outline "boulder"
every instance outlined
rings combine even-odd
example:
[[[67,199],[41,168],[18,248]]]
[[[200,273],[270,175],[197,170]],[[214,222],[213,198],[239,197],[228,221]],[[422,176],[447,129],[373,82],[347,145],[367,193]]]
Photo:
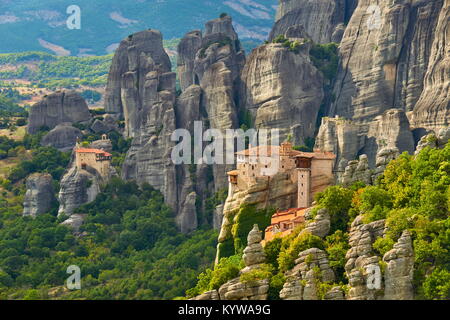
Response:
[[[74,127],[69,123],[63,123],[58,125],[43,137],[41,141],[41,145],[54,147],[63,152],[66,152],[72,150],[76,144],[77,140],[83,137],[83,133],[79,129]]]
[[[30,108],[27,132],[31,134],[35,134],[43,127],[47,127],[51,129],[55,128],[58,124],[67,123],[87,122],[92,118],[85,100],[76,91],[66,90],[62,91],[58,91],[47,96],[35,104]]]

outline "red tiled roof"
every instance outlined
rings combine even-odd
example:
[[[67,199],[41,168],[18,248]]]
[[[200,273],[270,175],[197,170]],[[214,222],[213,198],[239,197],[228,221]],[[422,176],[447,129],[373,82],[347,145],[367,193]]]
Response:
[[[80,153],[92,153],[99,154],[103,156],[112,156],[111,154],[100,149],[88,148],[79,148],[75,150],[77,151],[75,152]]]
[[[233,176],[237,176],[239,173],[239,171],[237,170],[234,170],[227,172],[228,175]]]

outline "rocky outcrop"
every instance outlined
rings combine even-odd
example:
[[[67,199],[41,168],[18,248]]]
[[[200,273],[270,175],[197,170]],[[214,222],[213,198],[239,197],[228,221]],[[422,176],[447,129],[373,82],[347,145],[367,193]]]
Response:
[[[174,107],[175,103],[175,73],[170,72],[171,67],[169,58],[165,52],[162,43],[162,36],[160,32],[153,30],[148,30],[131,35],[122,42],[114,57],[109,76],[105,105],[105,109],[109,112],[116,112],[124,116],[125,122],[125,136],[133,139],[122,169],[122,177],[127,180],[136,180],[139,184],[148,183],[163,193],[166,201],[173,209],[177,210],[177,184],[175,166],[171,160],[171,149],[175,144],[171,141],[170,137],[176,127],[176,123]]]
[[[363,223],[363,216],[359,215],[352,223],[349,236],[349,243],[351,247],[348,251],[346,255],[347,262],[345,266],[345,270],[349,281],[350,289],[348,295],[348,299],[353,300],[373,300],[382,299],[383,293],[381,283],[381,278],[379,279],[380,283],[380,287],[368,285],[368,280],[372,279],[371,276],[371,270],[379,270],[378,276],[381,277],[381,271],[379,263],[382,259],[373,252],[372,243],[378,238],[383,236],[385,227],[385,221],[381,220],[366,224]]]
[[[314,67],[309,58],[309,43],[302,44],[298,52],[293,51],[277,43],[269,43],[261,46],[252,51],[242,72],[241,99],[241,108],[251,113],[255,128],[261,128],[270,129],[275,128],[280,130],[280,140],[283,141],[288,135],[292,135],[292,144],[297,145],[304,144],[304,139],[314,137],[315,126],[323,95],[323,78],[319,71]]]
[[[329,151],[337,154],[336,163],[336,169],[343,172],[348,162],[354,160],[358,154],[365,154],[370,168],[375,168],[377,161],[377,154],[383,149],[396,149],[401,153],[405,151],[411,154],[414,152],[414,139],[409,122],[404,111],[400,109],[389,109],[382,114],[365,123],[361,123],[351,120],[347,120],[338,117],[332,118],[323,118],[316,142],[315,147],[325,151]]]
[[[244,250],[243,255],[243,259],[246,266],[240,273],[244,273],[260,268],[261,264],[265,262],[266,256],[263,248],[261,243],[262,239],[262,233],[259,229],[257,224],[255,224],[252,229],[249,233],[247,239],[247,246]]]
[[[307,233],[323,238],[328,235],[331,225],[330,220],[330,216],[327,209],[323,208],[319,209],[316,215],[313,219],[309,218],[311,209],[309,209],[309,213],[305,213],[306,224],[304,229],[300,233],[300,235]]]
[[[110,153],[112,152],[112,144],[111,140],[107,139],[102,139],[100,140],[96,140],[90,143],[89,147],[91,148],[103,150]]]
[[[450,30],[448,26],[450,17],[450,0],[438,0],[428,4],[433,13],[433,17],[435,16],[436,8],[440,8],[440,4],[443,3],[437,21],[435,28],[433,28],[434,36],[434,40],[431,44],[431,38],[424,42],[431,46],[431,51],[427,69],[423,83],[423,91],[413,111],[412,122],[415,127],[421,127],[435,130],[449,125],[450,111],[450,83],[449,79],[450,71],[450,44],[448,40],[450,34]],[[433,23],[430,28],[435,27]]]
[[[170,72],[171,68],[170,60],[162,45],[162,36],[160,32],[156,30],[146,30],[131,35],[122,41],[116,51],[111,65],[106,89],[105,100],[105,109],[107,113],[116,113],[123,116],[132,105],[124,106],[123,101],[126,105],[128,99],[124,97],[123,90],[128,91],[127,84],[134,79],[139,83],[139,89],[143,86],[150,68],[146,64],[150,56],[155,67],[161,73]],[[131,73],[124,75],[129,72]]]
[[[233,27],[231,17],[227,16],[209,21],[205,24],[205,33],[202,39],[202,48],[197,52],[194,62],[194,83],[200,86],[202,90],[201,108],[205,122],[207,123],[208,128],[219,130],[223,133],[228,129],[233,129],[239,127],[238,114],[238,109],[236,104],[237,94],[237,90],[241,71],[245,62],[245,54],[241,47],[236,33]],[[227,185],[227,179],[226,172],[233,169],[232,165],[215,164],[212,166],[215,192]]]
[[[211,290],[191,299],[194,300],[267,300],[269,288],[269,280],[267,279],[254,280],[242,282],[240,276],[225,283],[217,290]],[[262,238],[262,233],[259,229],[256,223],[253,228],[249,233],[247,239],[248,244],[244,251],[243,257],[246,267],[240,271],[240,275],[250,272],[261,267],[261,266],[266,260],[264,250],[261,244]]]
[[[359,132],[365,135],[369,134],[365,152],[372,166],[376,151],[372,146],[389,137],[392,143],[402,151],[412,152],[413,146],[408,127],[410,122],[412,128],[424,128],[428,130],[437,130],[448,125],[450,96],[448,88],[449,62],[448,45],[445,41],[446,31],[450,9],[448,0],[424,1],[395,1],[391,4],[372,0],[360,0],[357,5],[345,30],[340,49],[340,64],[334,86],[334,101],[329,109],[328,115],[350,119],[359,124],[367,124]],[[407,113],[396,120],[401,126],[384,126],[385,130],[379,130],[379,125],[369,124],[380,116],[385,117],[395,108]],[[370,132],[385,132],[384,138]]]
[[[85,170],[79,169],[73,165],[63,177],[60,183],[59,200],[60,206],[58,212],[58,216],[64,215],[69,216],[73,213],[75,209],[82,205],[93,201],[100,192],[100,177],[94,173],[89,172]]]
[[[178,214],[176,217],[176,222],[179,227],[181,232],[185,233],[196,229],[198,225],[196,210],[196,204],[197,194],[194,192],[190,192],[184,200],[184,204],[182,205]]]
[[[120,129],[117,124],[114,116],[106,114],[102,120],[98,118],[93,121],[90,127],[91,130],[95,133],[107,133],[111,131],[116,131],[120,132]]]
[[[334,118],[326,117],[322,118],[320,127],[315,142],[315,148],[325,151],[331,152],[336,155],[336,166],[339,170],[343,170],[348,161],[353,160],[361,149],[363,148],[365,140],[365,136],[360,133],[360,125],[353,121],[335,116]]]
[[[287,280],[280,292],[280,298],[284,300],[316,300],[319,298],[318,293],[318,283],[325,282],[331,283],[336,279],[333,271],[329,265],[327,255],[324,251],[317,248],[311,248],[299,253],[299,257],[295,261],[295,267],[287,273]]]
[[[84,222],[87,216],[86,214],[73,214],[60,224],[66,226],[71,229],[74,234],[79,235],[80,235],[80,229]]]
[[[218,291],[221,300],[266,300],[268,295],[269,285],[269,279],[264,279],[245,282],[241,282],[240,278],[236,278],[221,286]],[[253,270],[259,269],[266,260],[264,250],[261,244],[262,238],[262,233],[259,229],[256,223],[253,228],[249,233],[247,239],[248,245],[244,250],[243,259],[246,267],[240,271],[240,274],[244,274]]]
[[[177,51],[178,51],[177,67],[177,71],[179,76],[181,89],[183,92],[189,87],[195,83],[194,70],[194,65],[195,57],[197,53],[200,49],[202,45],[202,32],[199,30],[195,30],[190,32],[189,32],[183,37],[178,45]]]
[[[58,124],[67,123],[71,123],[86,122],[90,120],[91,116],[87,105],[84,99],[76,91],[64,90],[56,92],[44,97],[43,99],[32,106],[29,113],[29,121],[27,129],[28,133],[33,134],[37,133],[42,127],[47,127],[51,129],[55,128]]]
[[[358,181],[362,182],[367,185],[374,184],[377,182],[377,178],[382,175],[390,161],[396,159],[400,154],[398,148],[383,148],[377,153],[376,160],[375,169],[370,169],[367,155],[364,154],[359,157],[359,160],[355,160],[349,161],[343,172],[341,172],[337,175],[337,179],[338,183],[345,186],[349,186]]]
[[[257,209],[263,209],[269,206],[281,208],[291,208],[295,206],[297,202],[297,184],[290,182],[289,174],[283,173],[278,173],[269,179],[265,178],[257,178],[254,184],[249,185],[245,190],[229,190],[229,195],[226,200],[223,211],[223,220],[219,236],[219,244],[232,237],[231,231],[235,222],[235,218],[239,213],[239,209],[244,205],[255,205]],[[220,256],[220,251],[217,255]]]
[[[413,300],[414,296],[413,282],[414,264],[414,252],[413,252],[411,236],[409,231],[404,231],[393,248],[384,255],[383,260],[387,265],[384,276],[385,278],[384,300]]]
[[[369,164],[373,167],[375,163],[377,152],[383,148],[397,148],[401,153],[405,151],[411,154],[414,152],[414,141],[409,122],[403,110],[397,109],[390,109],[379,116],[374,118],[372,122],[370,123],[364,148],[362,150],[363,153],[367,154],[369,160]]]
[[[64,123],[58,125],[42,138],[41,145],[54,147],[63,152],[69,151],[73,149],[78,139],[83,138],[83,133],[79,129],[74,127],[69,123]]]
[[[212,290],[206,292],[191,299],[189,300],[220,300],[219,298],[219,294],[217,290]]]
[[[23,215],[26,216],[36,217],[36,216],[41,214],[48,213],[54,204],[56,200],[54,193],[53,182],[52,175],[45,173],[36,173],[29,176],[26,180],[26,191],[23,204],[24,208]]]
[[[219,292],[220,300],[267,300],[268,293],[269,287],[269,279],[259,280],[253,281],[245,283],[240,282],[239,278],[236,278],[226,283],[219,288]]]
[[[270,40],[281,34],[284,34],[289,27],[297,25],[302,25],[315,43],[328,43],[334,41],[339,42],[342,35],[337,37],[336,33],[344,22],[346,15],[346,0],[281,0],[277,10],[276,20],[269,37]]]
[[[422,150],[427,147],[436,148],[442,148],[447,144],[450,139],[450,127],[446,127],[448,128],[443,128],[439,130],[438,135],[433,132],[432,132],[422,137],[418,144],[416,148],[415,155],[419,154],[421,150]]]

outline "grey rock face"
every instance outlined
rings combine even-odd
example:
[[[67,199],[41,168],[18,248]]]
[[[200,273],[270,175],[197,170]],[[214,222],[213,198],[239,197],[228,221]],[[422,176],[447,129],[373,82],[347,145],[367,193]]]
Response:
[[[254,120],[255,128],[280,128],[280,140],[284,140],[288,134],[292,135],[294,144],[302,144],[305,138],[314,136],[315,125],[319,109],[323,96],[323,80],[321,75],[309,60],[308,50],[296,53],[277,43],[264,44],[252,51],[242,72],[241,98],[242,108],[250,112]]]
[[[285,33],[288,28],[295,25],[303,25],[315,43],[328,43],[334,40],[340,40],[338,36],[333,37],[338,25],[344,22],[346,8],[345,7],[345,0],[281,0],[277,12],[276,21],[268,39],[271,40],[277,36]]]
[[[357,6],[345,30],[340,49],[341,62],[335,83],[334,94],[336,98],[329,111],[330,116],[338,115],[361,124],[370,122],[388,110],[395,108],[407,112],[413,128],[437,129],[448,125],[449,109],[448,82],[449,68],[445,37],[449,13],[449,2],[444,0],[430,1],[396,1],[392,4],[373,0],[362,0],[357,2]],[[376,22],[375,14],[369,12],[373,6],[378,6],[380,19]],[[408,142],[404,149],[410,149],[412,143]],[[373,157],[365,150],[371,162]],[[410,141],[409,137],[402,135],[402,139],[406,138]],[[402,151],[402,146],[396,146]]]
[[[418,144],[416,148],[415,155],[419,154],[421,150],[422,150],[427,147],[436,148],[441,148],[445,146],[448,142],[450,139],[450,127],[446,127],[448,128],[443,128],[439,130],[438,135],[433,132],[432,132],[422,137]]]
[[[249,233],[247,239],[247,246],[244,250],[243,259],[245,263],[246,267],[240,273],[245,273],[258,268],[261,264],[265,262],[266,258],[264,250],[261,244],[262,238],[262,233],[263,232],[259,231],[258,225],[255,224],[253,228]]]
[[[287,273],[287,280],[280,292],[280,298],[284,300],[318,300],[318,291],[317,282],[332,282],[336,279],[334,273],[329,265],[327,255],[324,251],[317,248],[311,248],[299,253],[299,257],[295,261],[295,267]],[[321,271],[318,273],[315,272],[317,267]]]
[[[97,119],[94,120],[90,127],[91,130],[95,133],[107,133],[111,131],[120,131],[120,130],[117,125],[116,121],[113,116],[106,115],[103,120]]]
[[[379,176],[382,175],[390,161],[396,159],[400,154],[398,148],[381,148],[377,154],[376,158],[375,169],[370,169],[368,161],[367,155],[364,154],[360,156],[359,161],[355,160],[349,161],[342,174],[338,174],[337,179],[338,183],[345,186],[349,186],[355,182],[359,181],[365,183],[366,185],[375,184]]]
[[[178,49],[177,70],[179,75],[180,81],[180,86],[182,91],[185,91],[191,85],[195,84],[194,69],[194,63],[195,57],[197,53],[200,49],[202,45],[202,34],[200,30],[195,30],[190,32],[189,32],[183,37],[178,45]]]
[[[60,224],[68,227],[76,234],[78,234],[80,230],[80,228],[84,222],[84,219],[85,221],[87,215],[85,214],[73,214],[68,218]]]
[[[52,178],[50,174],[42,173],[36,173],[29,176],[26,181],[26,191],[23,204],[24,208],[23,215],[26,216],[36,217],[38,215],[46,213],[50,210],[54,201],[56,200],[54,195],[53,182]]]
[[[144,84],[145,78],[147,73],[145,69],[146,57],[151,57],[156,67],[161,73],[170,72],[171,68],[170,60],[162,45],[162,36],[160,32],[156,30],[146,30],[134,34],[123,40],[120,44],[114,56],[109,73],[105,97],[105,110],[109,113],[113,113],[124,114],[122,87],[124,88],[123,78],[125,73],[132,72],[127,78],[138,77],[137,73],[139,73],[139,83],[140,87]],[[141,53],[145,56],[141,58]]]
[[[436,26],[433,30],[434,34],[434,40],[431,46],[431,51],[428,66],[423,84],[424,86],[422,93],[414,109],[412,121],[415,127],[422,127],[435,130],[449,125],[450,111],[450,90],[449,86],[450,64],[450,45],[448,41],[449,34],[448,21],[450,17],[450,0],[434,1],[434,4],[429,4],[433,13],[437,11],[433,7],[440,8],[441,3],[443,2],[442,8],[438,17]]]
[[[339,166],[342,161],[344,167],[347,162],[354,159],[358,153],[363,148],[365,141],[365,136],[360,133],[360,125],[351,120],[337,117],[333,118],[327,117],[323,117],[316,139],[315,148],[325,151],[333,152],[336,156],[336,165],[340,171],[344,169]]]
[[[380,257],[374,254],[372,246],[373,242],[378,238],[383,236],[385,227],[385,220],[380,220],[367,224],[363,224],[362,220],[362,216],[357,216],[352,224],[350,231],[349,243],[351,247],[348,251],[346,255],[347,262],[345,266],[346,273],[349,279],[350,289],[348,295],[348,299],[353,300],[376,300],[382,298],[382,288],[376,289],[368,286],[367,282],[369,278],[369,270],[379,268]]]
[[[341,287],[333,287],[332,289],[325,294],[324,299],[327,300],[345,300],[345,294],[342,289]]]
[[[317,214],[314,218],[314,219],[307,221],[305,228],[300,233],[300,235],[304,233],[309,233],[315,236],[317,236],[323,238],[328,235],[330,228],[330,216],[327,209],[322,209],[318,210]]]
[[[112,152],[112,144],[110,140],[108,139],[106,140],[96,140],[91,143],[90,144],[90,148],[93,148],[103,150],[110,153]]]
[[[179,213],[176,217],[176,222],[179,227],[181,232],[186,233],[196,229],[198,225],[197,219],[196,208],[196,202],[197,196],[195,192],[189,193],[184,202]]]
[[[217,290],[212,290],[204,293],[189,300],[220,300],[219,298],[219,294]]]
[[[338,117],[332,118],[324,118],[320,127],[315,147],[322,150],[334,152],[337,155],[336,164],[337,169],[341,171],[345,169],[346,163],[356,158],[357,154],[366,154],[368,162],[370,168],[375,168],[377,159],[377,153],[384,148],[397,149],[400,153],[406,151],[412,154],[414,151],[414,140],[409,122],[404,111],[400,109],[389,109],[382,114],[365,123],[361,123],[351,120],[346,120]]]
[[[55,128],[58,124],[65,123],[73,123],[90,121],[91,117],[88,107],[84,99],[77,93],[74,91],[64,90],[56,92],[44,97],[43,99],[31,107],[29,115],[29,123],[27,129],[28,133],[33,134],[37,133],[41,127],[45,126],[51,129]]]
[[[69,216],[73,213],[75,209],[82,205],[93,201],[100,191],[100,178],[96,175],[85,170],[77,169],[74,165],[63,177],[60,183],[59,200],[60,206],[58,211],[58,215],[65,215]]]
[[[42,138],[41,145],[46,146],[51,146],[61,151],[66,152],[72,150],[75,145],[77,140],[83,136],[82,132],[77,128],[71,126],[70,123],[64,123],[58,125]]]
[[[385,292],[384,299],[389,300],[412,300],[414,297],[413,281],[414,265],[414,252],[413,252],[411,236],[409,231],[404,231],[392,250],[388,251],[383,257],[383,261],[387,263],[385,274]]]
[[[268,293],[269,287],[269,280],[266,279],[243,283],[239,281],[239,278],[236,278],[226,283],[219,288],[219,292],[220,300],[267,300]]]

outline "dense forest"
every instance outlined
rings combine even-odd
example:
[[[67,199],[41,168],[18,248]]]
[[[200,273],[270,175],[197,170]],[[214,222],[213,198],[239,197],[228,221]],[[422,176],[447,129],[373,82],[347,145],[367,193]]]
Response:
[[[41,147],[39,139],[47,132],[43,131],[34,136],[26,135],[22,141],[16,141],[2,136],[0,142],[0,153],[4,158],[20,156],[21,160],[0,182],[2,195],[0,199],[0,299],[46,299],[50,298],[79,299],[171,299],[184,296],[185,290],[195,285],[197,275],[207,267],[211,267],[215,254],[217,233],[206,227],[186,236],[177,231],[171,209],[165,204],[161,194],[148,185],[138,186],[132,182],[125,182],[117,177],[104,186],[94,202],[79,208],[78,212],[87,214],[87,220],[77,236],[69,228],[60,224],[66,217],[57,217],[57,202],[48,214],[34,218],[22,216],[22,204],[25,191],[24,178],[33,172],[47,172],[51,174],[56,187],[70,159],[70,153],[63,153],[51,147]],[[68,277],[66,270],[69,265],[78,265],[82,270],[82,290],[70,292],[65,289],[65,281]],[[129,141],[124,140],[119,134],[111,133],[111,139],[116,160],[112,165],[121,166],[120,161],[129,146]],[[96,140],[96,135],[85,136],[86,142]]]

